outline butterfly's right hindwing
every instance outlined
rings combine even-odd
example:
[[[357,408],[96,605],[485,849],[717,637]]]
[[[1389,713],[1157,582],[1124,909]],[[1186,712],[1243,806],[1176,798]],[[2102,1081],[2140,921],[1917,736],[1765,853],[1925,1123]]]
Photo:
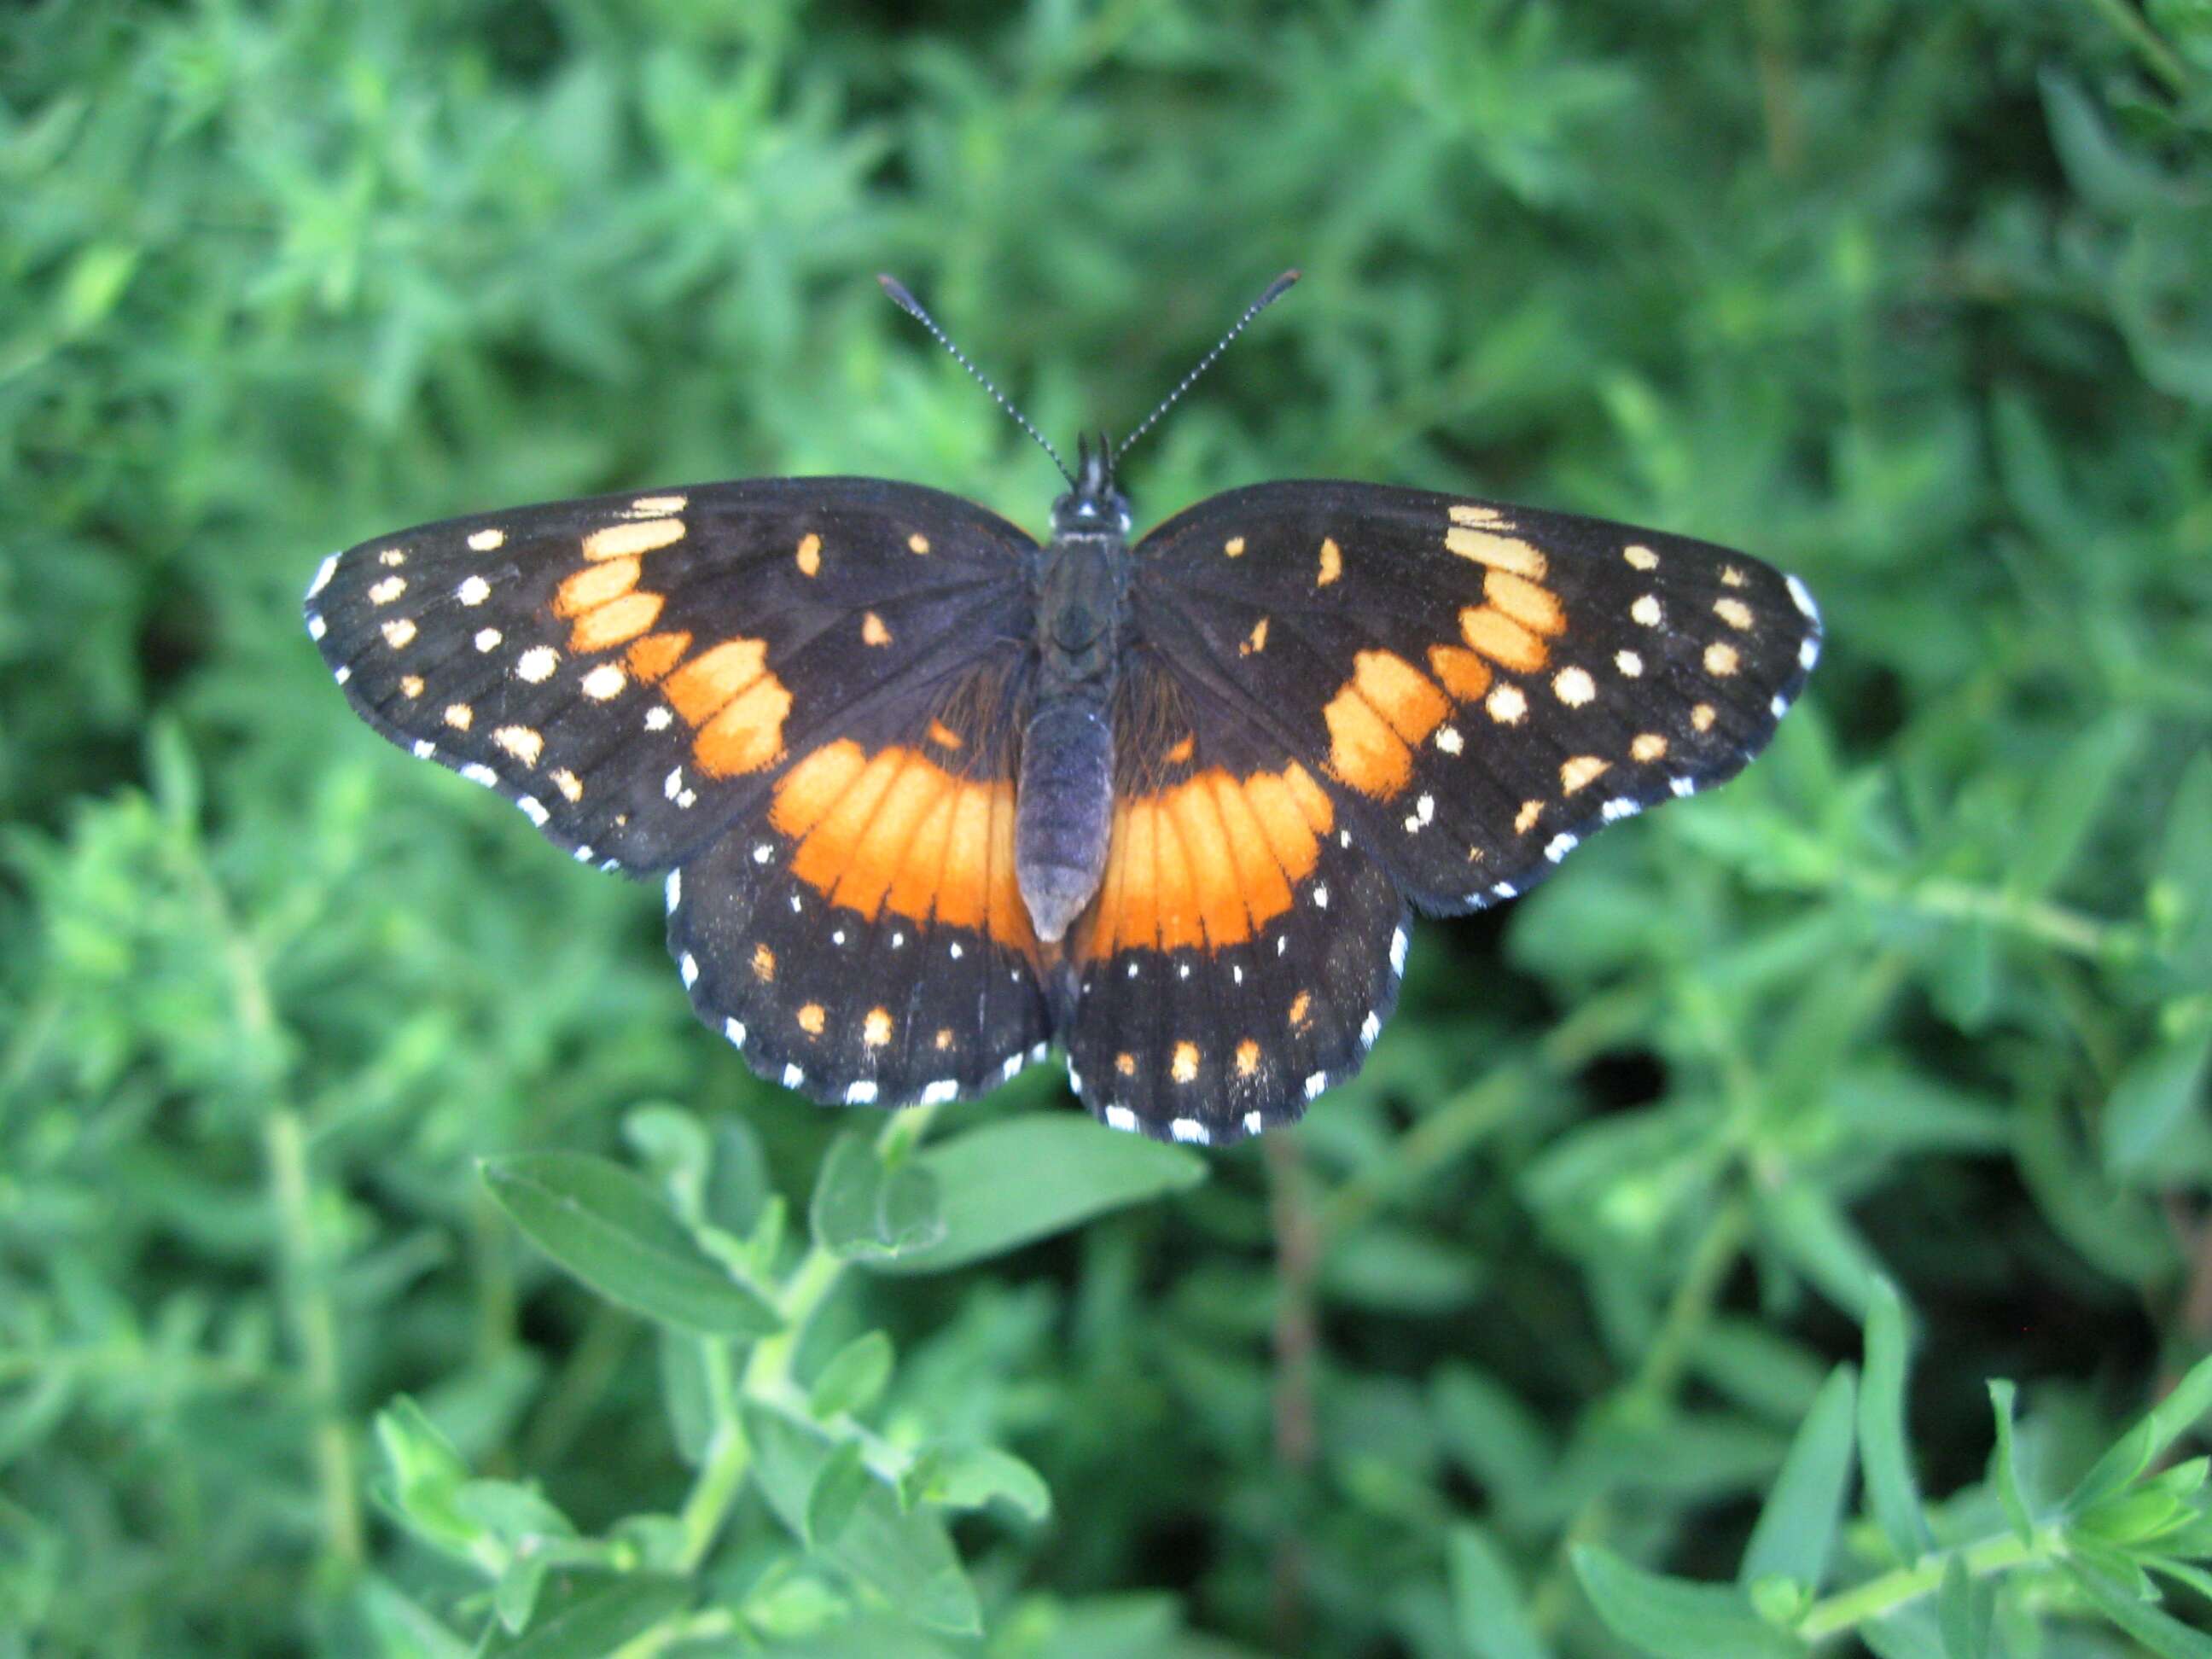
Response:
[[[307,627],[356,710],[392,742],[498,790],[576,858],[641,872],[683,863],[757,802],[789,762],[887,707],[922,703],[975,665],[993,643],[1031,632],[1026,577],[1036,544],[1008,522],[959,498],[927,489],[858,477],[744,481],[570,501],[434,524],[363,543],[324,562],[306,599]]]

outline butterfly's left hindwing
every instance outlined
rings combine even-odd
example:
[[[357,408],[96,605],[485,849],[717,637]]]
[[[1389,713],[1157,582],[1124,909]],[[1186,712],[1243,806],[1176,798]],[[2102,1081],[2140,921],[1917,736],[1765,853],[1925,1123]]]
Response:
[[[434,524],[365,542],[324,562],[305,602],[308,629],[357,713],[392,741],[499,791],[575,857],[641,873],[693,857],[765,793],[793,757],[884,708],[916,702],[972,664],[988,641],[1030,631],[1025,567],[1036,544],[998,516],[942,492],[866,478],[751,480],[576,501]]]
[[[1524,892],[1598,828],[1732,777],[1768,741],[1818,655],[1820,623],[1804,586],[1749,556],[1680,537],[1454,495],[1351,483],[1294,483],[1256,486],[1213,497],[1168,522],[1139,544],[1132,588],[1137,636],[1170,662],[1195,699],[1223,702],[1321,778],[1358,842],[1422,908],[1449,913],[1480,908]]]

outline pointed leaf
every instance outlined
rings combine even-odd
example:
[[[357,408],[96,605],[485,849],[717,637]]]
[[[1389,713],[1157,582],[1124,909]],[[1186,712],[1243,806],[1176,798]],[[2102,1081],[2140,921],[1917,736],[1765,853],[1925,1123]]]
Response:
[[[1576,1547],[1571,1562],[1585,1592],[1601,1620],[1622,1639],[1658,1659],[1711,1659],[1723,1654],[1733,1659],[1800,1659],[1806,1650],[1801,1643],[1759,1618],[1741,1590],[1657,1575],[1636,1567],[1598,1546]]]
[[[518,1637],[496,1628],[480,1650],[486,1659],[601,1659],[690,1605],[692,1587],[679,1579],[583,1571],[549,1575],[528,1628]]]
[[[813,1236],[822,1247],[847,1260],[883,1261],[925,1248],[945,1237],[935,1180],[912,1159],[888,1168],[871,1136],[848,1130],[834,1143],[818,1173],[811,1207]]]
[[[1955,1553],[1949,1557],[1937,1596],[1937,1620],[1946,1659],[1987,1659],[1994,1612],[1994,1584],[1971,1577],[1962,1556]]]
[[[891,1340],[883,1331],[870,1331],[849,1342],[825,1364],[809,1392],[808,1413],[818,1420],[864,1411],[878,1399],[892,1375],[895,1358]]]
[[[1931,1547],[1933,1541],[1918,1498],[1905,1433],[1905,1334],[1902,1306],[1889,1280],[1878,1277],[1873,1281],[1865,1332],[1865,1381],[1857,1402],[1859,1438],[1869,1508],[1902,1559],[1910,1563]]]
[[[2143,1474],[2172,1442],[2192,1427],[2212,1405],[2212,1357],[2197,1362],[2172,1390],[2154,1407],[2092,1467],[2063,1505],[2068,1515],[2077,1515],[2124,1489]]]
[[[2212,1638],[2184,1625],[2153,1604],[2137,1599],[2110,1581],[2104,1574],[2068,1563],[2064,1568],[2069,1579],[2113,1624],[2161,1659],[2212,1659]]]
[[[1822,1387],[1792,1443],[1753,1529],[1737,1579],[1747,1587],[1761,1578],[1780,1576],[1814,1590],[1823,1583],[1848,1494],[1854,1451],[1855,1374],[1850,1365],[1838,1365]]]
[[[994,1122],[924,1150],[917,1162],[934,1178],[945,1232],[939,1243],[877,1265],[891,1272],[930,1272],[965,1265],[1066,1230],[1108,1211],[1190,1187],[1206,1177],[1206,1164],[1184,1148],[1105,1128],[1080,1115],[1054,1111]]]
[[[1052,1510],[1049,1489],[1037,1472],[1020,1458],[990,1446],[944,1447],[933,1447],[919,1459],[903,1485],[908,1504],[926,1503],[949,1509],[977,1510],[995,1500],[1004,1501],[1031,1522],[1043,1520]]]
[[[1549,1649],[1536,1634],[1526,1611],[1523,1595],[1508,1563],[1484,1529],[1473,1525],[1454,1526],[1448,1540],[1448,1567],[1456,1625],[1462,1644],[1474,1659],[1549,1659]]]
[[[677,1215],[647,1183],[609,1161],[564,1152],[520,1155],[486,1161],[481,1172],[491,1195],[532,1242],[562,1267],[607,1298],[665,1324],[711,1334],[764,1335],[779,1328],[781,1321],[760,1292],[734,1279],[700,1249]]]
[[[805,1535],[810,1547],[820,1551],[835,1543],[851,1522],[874,1478],[865,1464],[860,1443],[848,1440],[839,1443],[818,1469],[807,1499],[805,1520]]]
[[[1992,1379],[1988,1385],[1996,1420],[1996,1439],[1991,1455],[1991,1477],[2008,1520],[2016,1538],[2024,1545],[2033,1545],[2034,1522],[2020,1480],[2015,1454],[2014,1424],[2016,1389],[2009,1380]]]

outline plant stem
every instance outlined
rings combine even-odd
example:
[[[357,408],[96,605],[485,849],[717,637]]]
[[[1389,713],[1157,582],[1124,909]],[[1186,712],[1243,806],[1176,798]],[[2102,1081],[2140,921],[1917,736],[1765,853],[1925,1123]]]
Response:
[[[2064,1553],[2063,1533],[2057,1528],[2040,1528],[2027,1543],[2009,1531],[1957,1549],[1931,1553],[1911,1565],[1895,1570],[1815,1602],[1799,1622],[1796,1633],[1808,1643],[1818,1643],[1850,1632],[1937,1590],[1954,1557],[1960,1560],[1970,1577],[1984,1577],[2024,1565],[2049,1564]]]
[[[818,1243],[812,1243],[774,1298],[785,1323],[781,1330],[754,1343],[741,1377],[732,1377],[729,1346],[723,1340],[705,1340],[703,1352],[715,1421],[697,1477],[679,1515],[685,1541],[675,1565],[681,1573],[695,1572],[708,1554],[744,1482],[752,1453],[742,1425],[741,1405],[744,1399],[778,1400],[790,1393],[797,1348],[814,1316],[843,1278],[848,1263]],[[878,1149],[890,1158],[902,1156],[926,1133],[938,1108],[925,1104],[893,1114],[878,1137]]]

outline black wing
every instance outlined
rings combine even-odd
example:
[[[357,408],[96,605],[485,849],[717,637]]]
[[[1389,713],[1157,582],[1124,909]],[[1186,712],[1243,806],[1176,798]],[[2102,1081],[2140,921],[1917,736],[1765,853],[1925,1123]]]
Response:
[[[1745,555],[1684,538],[1471,498],[1352,483],[1294,483],[1256,486],[1211,498],[1153,532],[1136,549],[1136,629],[1201,702],[1218,700],[1326,781],[1355,838],[1424,909],[1460,913],[1513,896],[1548,874],[1583,838],[1647,806],[1716,785],[1737,773],[1769,740],[1818,656],[1820,624],[1804,586]]]
[[[869,478],[751,480],[570,501],[434,524],[363,543],[324,562],[305,601],[307,627],[356,710],[385,737],[514,799],[549,837],[580,859],[643,873],[684,862],[758,801],[788,759],[880,708],[919,699],[971,666],[993,641],[1030,634],[1025,571],[1035,542],[998,516],[943,492]]]
[[[670,945],[697,1013],[766,1076],[825,1100],[895,1104],[973,1092],[1009,1076],[1048,1036],[1036,953],[1012,873],[1013,747],[1034,623],[1028,588],[1036,544],[995,514],[937,491],[865,478],[749,481],[601,498],[449,521],[364,543],[325,562],[307,597],[307,625],[357,712],[391,740],[499,790],[575,857],[636,873],[665,869]]]

